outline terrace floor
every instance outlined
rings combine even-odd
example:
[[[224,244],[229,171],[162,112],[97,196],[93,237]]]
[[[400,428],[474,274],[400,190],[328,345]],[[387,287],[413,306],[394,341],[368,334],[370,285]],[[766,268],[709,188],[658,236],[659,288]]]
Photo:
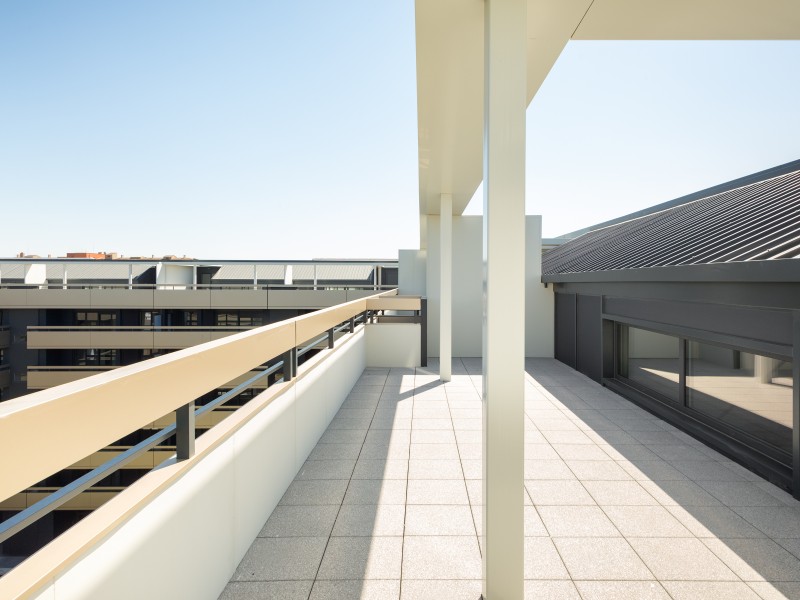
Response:
[[[525,535],[525,598],[592,599],[755,599],[800,598],[800,502],[678,430],[554,360],[533,359],[526,362]],[[427,369],[367,369],[237,569],[220,599],[332,599],[421,600],[478,599],[481,591],[481,448],[480,359],[455,359],[451,384],[439,383],[435,362]]]

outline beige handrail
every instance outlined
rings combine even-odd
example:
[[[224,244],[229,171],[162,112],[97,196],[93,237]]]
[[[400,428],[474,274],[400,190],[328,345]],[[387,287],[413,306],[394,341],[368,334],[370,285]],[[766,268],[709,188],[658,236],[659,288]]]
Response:
[[[396,289],[285,321],[258,328],[65,384],[0,403],[0,456],[14,458],[3,461],[0,473],[0,501],[75,463],[83,458],[285,352],[325,333],[328,329],[367,310],[367,301],[395,295]]]

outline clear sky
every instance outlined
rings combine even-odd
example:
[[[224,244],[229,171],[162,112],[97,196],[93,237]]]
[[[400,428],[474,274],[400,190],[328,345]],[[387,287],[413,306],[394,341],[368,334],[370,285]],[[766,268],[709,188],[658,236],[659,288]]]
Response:
[[[199,258],[391,257],[418,244],[418,225],[414,18],[413,0],[276,2],[175,0],[165,1],[8,1],[0,4],[0,256],[106,250],[133,255],[185,254]],[[584,43],[570,43],[528,110],[528,212],[544,214],[544,235],[554,236],[800,157],[800,43]],[[470,214],[481,211],[480,197],[467,210]]]

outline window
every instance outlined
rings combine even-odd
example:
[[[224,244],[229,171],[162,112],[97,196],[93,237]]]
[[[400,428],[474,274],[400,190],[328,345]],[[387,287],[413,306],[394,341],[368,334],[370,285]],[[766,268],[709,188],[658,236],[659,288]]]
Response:
[[[693,410],[738,429],[786,452],[792,452],[792,362],[786,361],[704,343],[689,341],[687,345],[686,386],[686,405]]]
[[[618,325],[618,375],[672,401],[679,401],[680,362],[680,342],[679,338],[625,325]]]
[[[76,311],[75,322],[77,326],[113,326],[117,324],[117,316],[116,312],[107,312],[92,311],[88,312],[80,311]]]
[[[80,350],[76,351],[76,364],[79,366],[112,366],[119,365],[118,350],[100,349],[88,349],[86,350]]]

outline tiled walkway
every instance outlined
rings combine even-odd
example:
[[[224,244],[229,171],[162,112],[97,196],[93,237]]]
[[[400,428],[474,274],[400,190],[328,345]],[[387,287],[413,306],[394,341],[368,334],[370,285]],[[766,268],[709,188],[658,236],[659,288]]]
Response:
[[[800,502],[641,409],[553,360],[536,359],[526,362],[525,561],[526,599],[755,599],[800,598]],[[428,370],[368,369],[363,375],[238,568],[221,598],[419,600],[477,599],[480,595],[481,467],[480,359],[461,359],[454,364],[452,384],[438,383],[435,364]]]

